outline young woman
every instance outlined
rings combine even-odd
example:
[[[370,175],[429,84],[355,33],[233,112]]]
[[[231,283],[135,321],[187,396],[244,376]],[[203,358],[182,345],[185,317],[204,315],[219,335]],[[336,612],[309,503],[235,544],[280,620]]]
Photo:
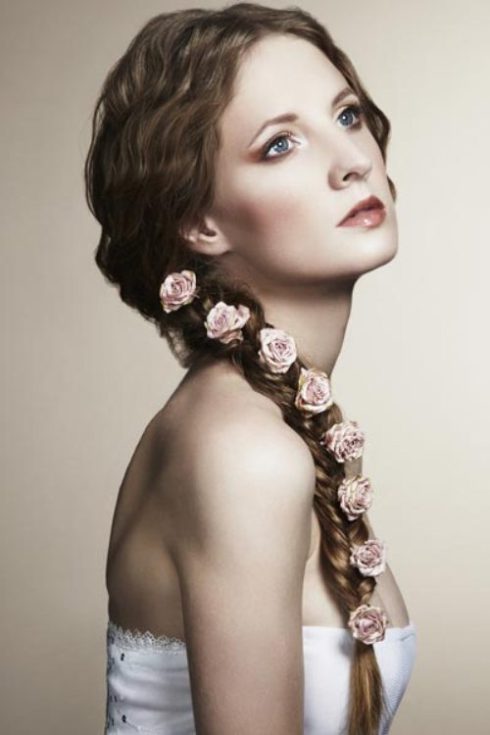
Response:
[[[161,735],[376,735],[387,732],[410,677],[415,657],[415,629],[386,559],[386,546],[367,522],[374,488],[362,471],[363,430],[343,415],[332,394],[331,375],[345,336],[354,285],[361,275],[390,261],[397,251],[396,190],[384,167],[390,123],[368,94],[347,56],[313,16],[298,8],[275,9],[247,2],[215,10],[193,9],[156,15],[143,27],[107,76],[94,115],[93,138],[86,164],[87,200],[102,229],[95,262],[109,281],[118,285],[121,299],[155,324],[187,373],[168,401],[147,425],[125,473],[114,514],[107,561],[109,604],[106,733],[146,732]]]

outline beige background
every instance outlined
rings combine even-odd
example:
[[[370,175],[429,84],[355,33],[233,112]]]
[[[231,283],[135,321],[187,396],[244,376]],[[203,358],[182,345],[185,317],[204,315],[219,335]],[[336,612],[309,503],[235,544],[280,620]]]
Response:
[[[89,116],[104,75],[143,23],[156,13],[176,8],[178,3],[120,0],[72,2],[4,2],[1,21],[2,133],[2,286],[5,358],[0,552],[2,563],[0,731],[13,735],[85,735],[102,732],[105,700],[105,555],[113,505],[124,470],[142,430],[184,374],[152,326],[124,306],[96,269],[92,257],[99,231],[83,200],[82,167],[89,140]],[[393,124],[388,164],[399,191],[400,250],[394,261],[358,281],[347,339],[332,379],[337,399],[349,417],[358,420],[368,435],[364,466],[377,488],[371,518],[378,533],[390,546],[390,561],[419,632],[415,670],[391,732],[395,735],[479,735],[488,732],[488,528],[488,301],[485,291],[488,284],[489,102],[488,94],[490,5],[485,2],[373,0],[367,2],[304,2],[300,5],[316,13],[355,62],[365,83]]]

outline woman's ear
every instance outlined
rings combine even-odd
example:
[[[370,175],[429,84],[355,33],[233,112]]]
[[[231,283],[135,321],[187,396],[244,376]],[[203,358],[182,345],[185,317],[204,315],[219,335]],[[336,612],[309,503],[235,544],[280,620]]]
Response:
[[[181,235],[187,242],[189,248],[194,251],[202,253],[206,255],[220,255],[231,250],[231,248],[226,238],[213,220],[206,218],[196,226],[189,228],[181,228]]]

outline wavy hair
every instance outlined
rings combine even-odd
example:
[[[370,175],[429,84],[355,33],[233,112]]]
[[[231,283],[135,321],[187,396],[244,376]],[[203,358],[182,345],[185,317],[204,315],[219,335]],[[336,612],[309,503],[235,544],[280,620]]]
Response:
[[[92,137],[84,168],[87,203],[102,229],[95,255],[96,264],[109,282],[118,286],[121,299],[155,324],[181,365],[187,368],[203,355],[227,359],[240,371],[251,387],[279,405],[284,421],[303,438],[310,450],[317,470],[313,506],[321,528],[320,556],[322,576],[345,621],[357,606],[368,602],[375,585],[374,577],[365,577],[349,563],[351,545],[365,543],[370,534],[361,514],[354,522],[346,520],[337,503],[337,488],[345,475],[343,466],[319,445],[319,436],[344,417],[336,402],[325,412],[307,418],[293,405],[301,367],[312,368],[300,356],[285,374],[271,374],[258,360],[260,328],[276,326],[266,321],[264,310],[250,284],[222,275],[214,257],[192,251],[183,235],[185,225],[201,222],[214,198],[214,164],[220,143],[219,120],[233,93],[233,84],[242,58],[255,42],[271,34],[290,34],[310,41],[327,56],[359,96],[364,119],[378,144],[385,161],[391,123],[367,93],[349,58],[334,42],[328,31],[310,13],[296,6],[279,9],[242,1],[216,10],[195,8],[159,14],[147,21],[106,76],[93,113]],[[374,649],[355,638],[351,671],[347,735],[377,735],[387,701]],[[247,305],[251,315],[243,329],[244,340],[227,344],[207,338],[203,320],[216,301]],[[159,286],[169,273],[191,268],[196,274],[200,298],[178,310],[165,314],[159,296]],[[387,177],[392,197],[396,198],[395,184]]]

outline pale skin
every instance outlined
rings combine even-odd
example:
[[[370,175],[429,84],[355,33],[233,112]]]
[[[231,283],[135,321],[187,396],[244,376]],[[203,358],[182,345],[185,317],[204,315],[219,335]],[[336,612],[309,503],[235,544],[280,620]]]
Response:
[[[198,735],[238,733],[297,735],[302,732],[303,696],[302,625],[345,626],[341,614],[322,581],[319,569],[319,527],[312,509],[316,470],[307,444],[284,422],[277,404],[253,390],[229,364],[204,361],[192,368],[143,433],[123,479],[114,516],[107,562],[110,618],[121,626],[179,637],[187,643],[196,724]],[[331,108],[332,99],[347,85],[341,74],[321,52],[305,40],[289,37],[267,37],[256,44],[241,65],[234,97],[221,119],[222,141],[217,164],[215,201],[202,224],[185,232],[193,249],[218,257],[225,271],[249,279],[264,307],[267,320],[294,336],[300,354],[313,365],[331,375],[342,345],[351,308],[353,287],[360,276],[392,260],[398,247],[396,215],[380,150],[365,124],[354,129],[355,116],[344,109],[358,100],[352,94]],[[389,565],[378,581],[370,603],[383,605],[392,626],[406,626],[410,617]],[[388,213],[383,224],[375,229],[335,227],[354,204],[373,193],[382,200]],[[285,112],[297,112],[299,120],[268,127],[247,147],[264,120]],[[287,129],[293,138],[277,140],[269,149],[269,161],[259,159],[265,145]],[[346,467],[347,474],[362,472],[361,459]],[[264,657],[264,650],[274,651],[274,656]]]
[[[238,91],[221,118],[222,145],[217,166],[217,191],[214,205],[205,221],[205,228],[191,230],[189,234],[195,250],[220,257],[224,270],[249,278],[259,296],[269,321],[294,335],[300,352],[319,368],[331,374],[342,345],[350,312],[354,284],[361,275],[385,264],[395,256],[398,242],[396,212],[387,181],[385,165],[376,141],[365,123],[358,128],[353,127],[356,118],[352,112],[341,113],[358,100],[352,93],[330,110],[332,99],[348,85],[341,73],[316,47],[302,39],[278,36],[256,44],[241,69],[237,83]],[[335,226],[356,202],[372,194],[380,198],[388,211],[383,226],[370,230],[363,228],[342,228]],[[297,122],[277,123],[263,131],[249,148],[248,143],[265,120],[288,111],[296,112],[300,118]],[[279,141],[267,152],[268,160],[260,162],[261,148],[284,130],[290,130],[295,137]]]

